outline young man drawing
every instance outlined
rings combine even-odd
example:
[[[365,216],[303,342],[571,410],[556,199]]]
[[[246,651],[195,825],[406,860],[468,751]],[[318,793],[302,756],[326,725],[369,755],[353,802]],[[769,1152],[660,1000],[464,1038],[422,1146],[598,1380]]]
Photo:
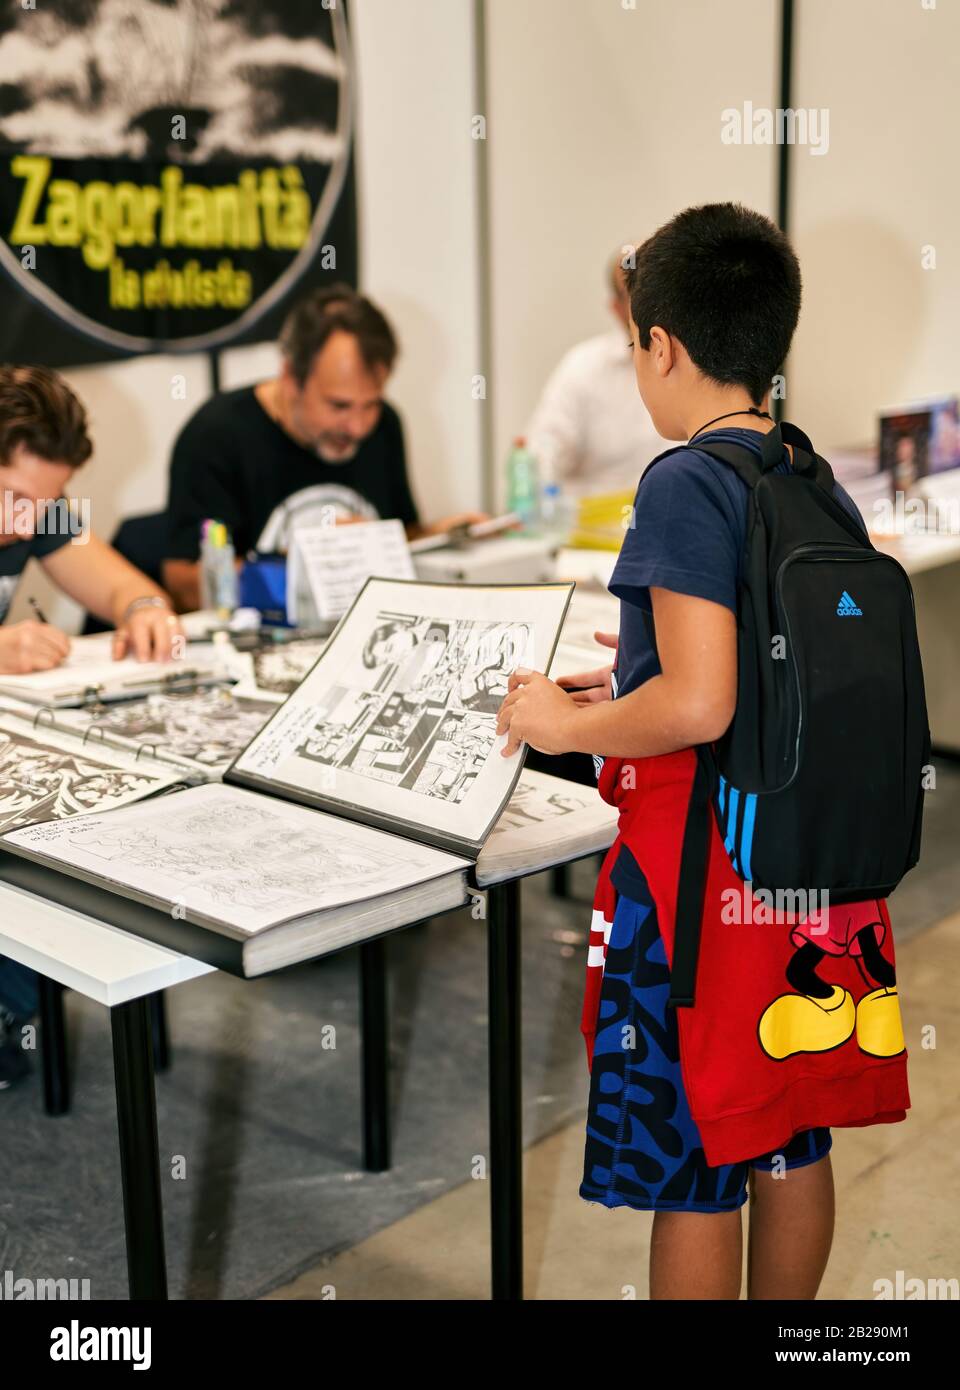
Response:
[[[11,624],[4,621],[23,571],[31,558],[36,558],[59,589],[114,628],[113,653],[116,658],[129,654],[141,660],[170,658],[182,628],[165,593],[112,548],[89,531],[78,534],[70,522],[62,494],[67,482],[92,453],[84,407],[58,373],[44,367],[0,366],[0,673],[17,675],[54,669],[68,658],[71,639],[40,616]],[[37,1010],[35,972],[0,956],[0,1090],[22,1079],[29,1071],[26,1055],[19,1046],[20,1028]]]

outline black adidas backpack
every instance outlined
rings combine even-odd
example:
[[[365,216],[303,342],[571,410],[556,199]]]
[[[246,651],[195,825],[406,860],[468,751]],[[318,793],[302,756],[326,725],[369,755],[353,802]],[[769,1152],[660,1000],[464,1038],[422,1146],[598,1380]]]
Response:
[[[924,770],[930,759],[930,739],[911,585],[900,563],[875,549],[861,528],[833,496],[833,472],[800,430],[784,422],[763,436],[760,459],[748,446],[705,440],[694,446],[732,468],[751,490],[738,600],[738,697],[733,723],[717,744],[700,746],[685,829],[677,905],[670,1004],[692,1006],[705,885],[711,803],[734,871],[755,888],[785,892],[828,893],[833,904],[888,896],[919,858]],[[795,448],[791,472],[776,471],[786,441]]]

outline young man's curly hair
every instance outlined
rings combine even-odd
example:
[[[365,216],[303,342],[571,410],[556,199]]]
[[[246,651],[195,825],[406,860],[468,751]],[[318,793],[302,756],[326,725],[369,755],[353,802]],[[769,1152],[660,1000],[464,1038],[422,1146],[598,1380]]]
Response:
[[[47,367],[2,365],[0,369],[0,466],[8,464],[15,448],[19,443],[43,459],[77,468],[91,456],[92,446],[88,433],[86,412],[82,404],[63,378],[55,371]]]

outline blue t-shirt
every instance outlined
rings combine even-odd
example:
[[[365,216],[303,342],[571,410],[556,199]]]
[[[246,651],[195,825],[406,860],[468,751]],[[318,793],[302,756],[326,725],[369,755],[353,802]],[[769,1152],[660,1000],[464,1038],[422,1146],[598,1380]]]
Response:
[[[717,602],[736,612],[748,512],[749,490],[733,469],[693,446],[658,462],[641,481],[635,500],[632,522],[625,535],[608,587],[621,600],[618,650],[612,678],[615,697],[629,693],[660,672],[649,591],[652,586]],[[619,893],[640,901],[645,899],[643,877],[624,845],[610,878]],[[724,428],[698,437],[719,442],[745,443],[760,455],[762,433],[746,428]],[[858,508],[843,488],[834,483],[834,497],[866,531]],[[791,464],[786,449],[777,471],[790,472]]]

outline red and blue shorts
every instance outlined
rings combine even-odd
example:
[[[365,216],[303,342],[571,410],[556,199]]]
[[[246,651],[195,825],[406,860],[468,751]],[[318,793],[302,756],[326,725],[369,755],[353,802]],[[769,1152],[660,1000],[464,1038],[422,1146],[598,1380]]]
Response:
[[[640,901],[619,895],[606,953],[592,1063],[581,1198],[610,1207],[630,1206],[640,1210],[717,1212],[737,1209],[746,1202],[748,1169],[795,1168],[818,1161],[828,1153],[832,1144],[829,1128],[808,1129],[795,1134],[778,1150],[741,1162],[715,1167],[707,1166],[699,1134],[691,1115],[682,1082],[676,1009],[668,1009],[669,969],[653,900],[648,891]]]

